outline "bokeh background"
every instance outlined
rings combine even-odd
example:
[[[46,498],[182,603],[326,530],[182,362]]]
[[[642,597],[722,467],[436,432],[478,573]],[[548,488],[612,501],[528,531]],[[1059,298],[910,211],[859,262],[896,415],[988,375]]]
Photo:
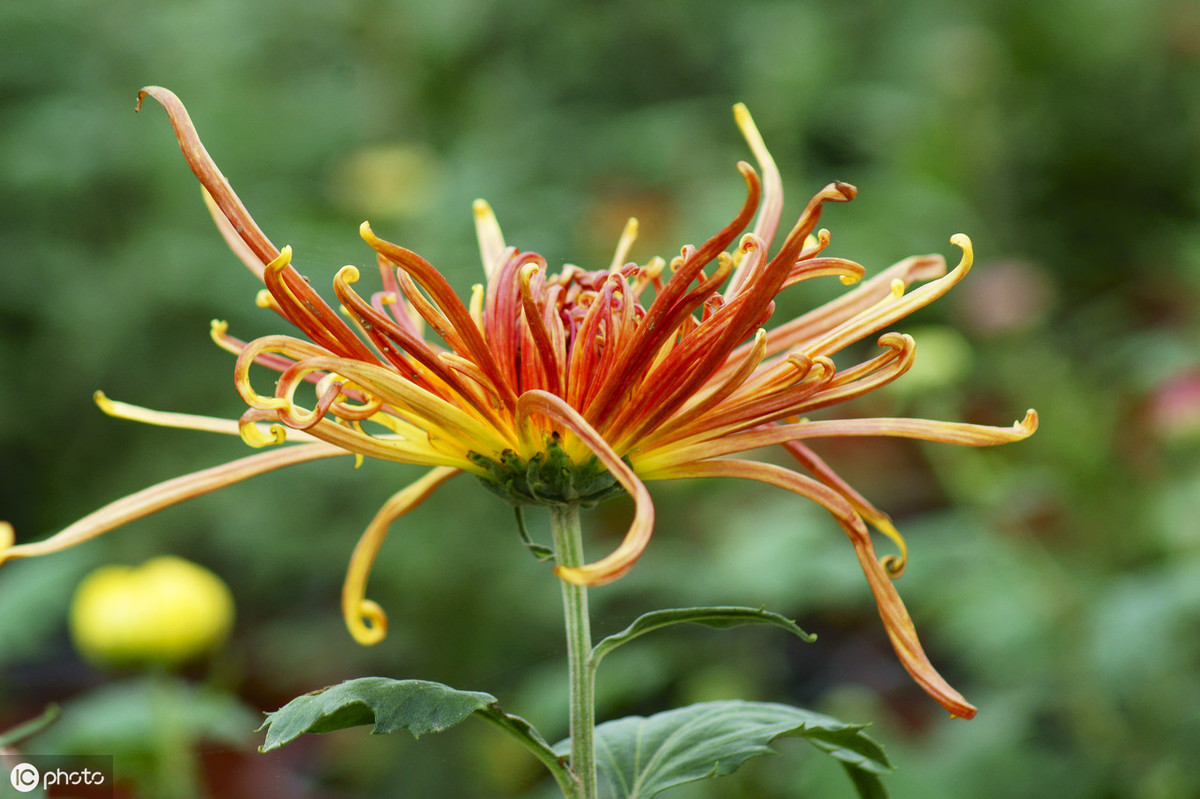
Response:
[[[911,565],[899,584],[935,663],[982,710],[972,723],[950,721],[896,663],[849,545],[825,513],[778,489],[721,481],[652,485],[660,519],[652,546],[627,579],[593,592],[596,633],[613,632],[647,609],[690,604],[766,604],[821,636],[807,645],[775,631],[676,629],[612,656],[600,674],[602,719],[721,697],[793,702],[873,726],[899,769],[886,782],[896,797],[1200,797],[1200,8],[1193,0],[1065,0],[566,3],[373,0],[54,1],[0,4],[0,447],[0,515],[33,541],[126,492],[244,454],[241,441],[107,419],[90,403],[92,390],[155,408],[237,417],[231,359],[208,340],[209,319],[224,318],[242,339],[277,331],[277,318],[254,307],[255,282],[220,242],[159,107],[132,113],[137,87],[162,83],[182,96],[214,155],[262,226],[323,292],[343,263],[374,263],[356,231],[359,221],[427,256],[463,291],[480,278],[469,203],[486,196],[512,242],[557,264],[606,265],[626,216],[642,220],[639,262],[704,238],[729,218],[744,196],[733,162],[749,156],[729,113],[736,100],[748,103],[784,175],[788,217],[830,179],[859,185],[859,200],[827,210],[833,253],[860,261],[872,273],[911,253],[956,254],[947,238],[964,231],[976,242],[977,268],[947,297],[899,327],[918,338],[918,368],[898,384],[838,413],[916,415],[1005,425],[1036,406],[1043,428],[1025,443],[980,451],[899,441],[862,441],[820,449],[864,494],[893,515],[911,543]],[[379,504],[420,470],[370,461],[356,471],[340,460],[294,467],[171,509],[67,553],[0,568],[0,730],[62,702],[65,716],[27,751],[107,746],[127,775],[126,796],[149,795],[157,742],[145,734],[147,685],[157,685],[197,746],[202,783],[216,797],[543,797],[553,794],[531,757],[479,723],[420,740],[348,730],[257,755],[256,718],[297,694],[357,675],[411,676],[492,693],[555,740],[565,734],[563,655],[556,579],[520,547],[509,508],[461,477],[394,528],[369,589],[392,617],[388,640],[368,650],[352,643],[338,615],[339,584],[354,541]],[[96,669],[73,650],[65,621],[73,589],[90,569],[164,554],[185,556],[222,575],[238,603],[235,635],[218,656],[172,677]],[[799,742],[781,743],[783,753],[677,797],[851,796],[841,771]],[[629,506],[615,500],[587,517],[591,552],[605,552],[628,524]],[[792,290],[779,313],[795,313],[838,292],[835,282]]]

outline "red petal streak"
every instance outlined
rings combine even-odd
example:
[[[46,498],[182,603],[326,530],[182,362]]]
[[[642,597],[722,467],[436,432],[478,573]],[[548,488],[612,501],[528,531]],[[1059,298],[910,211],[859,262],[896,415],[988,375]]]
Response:
[[[377,262],[380,272],[383,295],[393,298],[390,309],[393,317],[399,326],[414,337],[421,338],[423,331],[409,311],[411,307],[401,300],[401,292],[397,279],[397,268],[381,256],[377,256]]]
[[[656,388],[653,395],[655,410],[638,423],[636,431],[630,436],[633,440],[653,430],[680,407],[726,363],[732,352],[771,311],[773,299],[783,287],[809,234],[819,220],[824,203],[828,201],[843,202],[853,199],[857,191],[852,185],[836,182],[828,185],[811,199],[775,257],[766,265],[750,274],[745,289],[702,324],[697,333],[687,338],[655,371],[647,381]],[[644,392],[640,402],[636,401],[621,415],[620,420],[636,419],[650,395]],[[752,235],[749,242],[752,246],[762,247]]]
[[[542,311],[538,308],[532,293],[530,283],[536,273],[545,266],[532,262],[524,265],[519,272],[520,294],[525,323],[534,343],[534,351],[546,381],[545,389],[557,396],[561,395],[559,376],[559,364],[545,324]]]
[[[328,349],[338,355],[379,364],[378,358],[363,343],[351,329],[310,286],[306,280],[291,266],[291,247],[285,247],[279,257],[270,262],[264,270],[264,280],[266,287],[279,305],[283,314],[315,343]]]
[[[839,372],[833,371],[833,363],[823,355],[811,361],[802,355],[792,357],[821,368],[819,373],[797,371],[796,377],[788,379],[784,370],[801,366],[786,367],[783,363],[770,369],[778,375],[776,379],[749,386],[745,392],[738,392],[731,401],[716,409],[707,417],[673,431],[670,437],[654,438],[654,448],[664,448],[668,441],[674,441],[683,449],[691,441],[713,440],[737,431],[805,413],[858,397],[895,380],[910,368],[913,361],[914,346],[911,337],[890,332],[879,339],[880,345],[888,348],[887,352],[869,361]]]
[[[465,357],[471,356],[469,350],[451,323],[438,307],[426,298],[408,273],[398,269],[380,255],[381,266],[396,274],[396,278],[401,291],[406,299],[433,331],[445,341],[453,351]],[[417,338],[422,337],[418,332]]]
[[[717,287],[702,284],[703,293],[698,291],[685,295],[693,280],[705,265],[712,261],[745,227],[753,216],[760,196],[760,183],[757,175],[748,164],[739,161],[738,168],[747,182],[748,194],[742,209],[732,222],[711,238],[682,264],[648,310],[637,330],[620,353],[617,366],[583,414],[602,430],[634,377],[643,373],[662,345],[675,331],[686,316],[691,314]]]
[[[410,330],[401,327],[367,303],[348,285],[358,278],[357,270],[352,267],[343,267],[334,279],[335,293],[346,309],[359,319],[371,341],[397,370],[399,374],[425,389],[436,389],[434,383],[426,378],[407,358],[412,358],[459,396],[476,398],[477,394],[466,387],[455,372],[448,368],[428,343]]]
[[[511,384],[506,381],[500,370],[492,353],[466,308],[445,279],[429,262],[411,251],[377,237],[365,221],[360,227],[360,233],[366,242],[380,254],[410,274],[431,296],[433,300],[444,313],[474,360],[493,382],[499,396],[506,407],[515,408],[516,395]]]
[[[668,425],[656,425],[651,435],[668,434],[673,431],[685,428],[691,423],[727,399],[743,384],[758,366],[765,350],[766,334],[761,329],[755,337],[754,347],[746,357],[738,370],[727,377],[724,382],[713,389],[701,400],[670,421]],[[627,439],[617,447],[618,451],[633,446],[633,442]]]

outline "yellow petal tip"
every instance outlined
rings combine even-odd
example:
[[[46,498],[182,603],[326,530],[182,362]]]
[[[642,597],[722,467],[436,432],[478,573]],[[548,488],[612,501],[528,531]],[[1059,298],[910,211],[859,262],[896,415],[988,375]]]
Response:
[[[276,272],[280,271],[289,266],[292,258],[293,252],[291,245],[285,245],[280,251],[278,256],[269,262],[265,267],[265,271]]]
[[[371,646],[379,643],[386,637],[388,624],[386,614],[378,604],[370,600],[363,599],[357,603],[356,613],[347,615],[346,622],[350,633],[357,643],[364,646]]]
[[[103,391],[98,390],[93,393],[93,400],[98,407],[106,414],[110,415],[114,415],[114,403],[106,395]]]

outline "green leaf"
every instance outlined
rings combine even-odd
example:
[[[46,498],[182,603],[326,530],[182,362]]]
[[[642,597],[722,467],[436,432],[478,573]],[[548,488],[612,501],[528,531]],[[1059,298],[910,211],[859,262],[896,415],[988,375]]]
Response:
[[[650,612],[639,617],[627,628],[600,641],[593,649],[591,658],[593,667],[610,651],[640,636],[657,629],[675,624],[686,623],[698,624],[719,629],[724,629],[751,624],[771,624],[782,628],[798,636],[807,642],[816,641],[816,636],[806,633],[793,621],[784,616],[758,608],[730,606],[717,606],[673,609]]]
[[[351,680],[300,696],[268,716],[260,729],[267,729],[266,740],[260,751],[266,752],[286,744],[305,733],[324,733],[372,723],[372,734],[385,734],[407,728],[417,738],[426,733],[443,731],[458,724],[473,713],[495,703],[496,698],[487,693],[460,691],[438,683],[418,680],[395,680],[378,677]]]
[[[781,704],[737,701],[723,701],[698,704],[645,717],[630,717],[598,725],[595,732],[597,765],[616,799],[649,799],[667,789],[691,782],[732,773],[746,760],[760,755],[777,754],[768,745],[782,737],[800,737],[842,762],[860,795],[868,799],[887,796],[877,776],[893,769],[879,745],[862,732],[864,725],[847,724],[831,717]],[[562,755],[570,751],[569,739],[553,747]]]
[[[572,780],[563,760],[529,723],[500,709],[495,698],[488,693],[457,690],[436,682],[369,677],[351,680],[298,697],[268,716],[260,729],[267,729],[266,739],[259,751],[266,752],[281,747],[305,733],[324,733],[361,725],[373,725],[371,734],[385,734],[407,728],[416,739],[429,732],[441,732],[460,723],[474,713],[508,733],[538,758],[563,786]]]

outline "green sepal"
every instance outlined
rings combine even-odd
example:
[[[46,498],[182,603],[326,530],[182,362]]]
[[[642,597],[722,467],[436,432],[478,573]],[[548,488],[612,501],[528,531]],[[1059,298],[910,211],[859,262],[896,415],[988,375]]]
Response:
[[[297,697],[268,716],[259,730],[267,729],[267,734],[260,751],[267,752],[289,743],[305,733],[325,733],[357,726],[372,725],[371,734],[385,734],[405,728],[416,738],[431,732],[441,732],[476,714],[508,733],[539,759],[561,784],[569,783],[572,778],[562,759],[529,723],[500,709],[494,696],[487,693],[457,690],[436,682],[369,677],[351,680]]]
[[[535,557],[540,562],[554,559],[555,554],[552,548],[539,544],[533,540],[525,525],[522,506],[516,505],[514,511],[519,535],[524,545]]]
[[[591,659],[593,666],[604,656],[614,649],[646,633],[671,625],[685,623],[698,624],[719,629],[724,629],[751,624],[770,624],[784,629],[809,642],[816,641],[816,636],[806,632],[793,621],[782,615],[759,608],[731,606],[715,606],[661,610],[644,614],[623,630],[607,637],[596,644],[592,651]]]
[[[672,787],[708,778],[730,774],[752,757],[776,753],[769,744],[783,737],[800,737],[841,762],[862,799],[884,799],[887,795],[879,776],[893,770],[881,747],[863,732],[864,725],[849,724],[824,715],[777,703],[721,701],[697,704],[648,717],[629,717],[601,724],[595,730],[597,765],[615,799],[648,799]],[[570,750],[569,739],[556,744],[554,750],[564,755]]]
[[[623,493],[624,489],[598,459],[594,456],[579,464],[573,463],[561,447],[557,432],[545,436],[543,449],[526,462],[512,449],[502,451],[498,460],[473,452],[468,453],[468,459],[486,470],[486,474],[476,476],[484,486],[507,502],[516,505],[560,505],[573,504],[589,507],[607,498]]]

